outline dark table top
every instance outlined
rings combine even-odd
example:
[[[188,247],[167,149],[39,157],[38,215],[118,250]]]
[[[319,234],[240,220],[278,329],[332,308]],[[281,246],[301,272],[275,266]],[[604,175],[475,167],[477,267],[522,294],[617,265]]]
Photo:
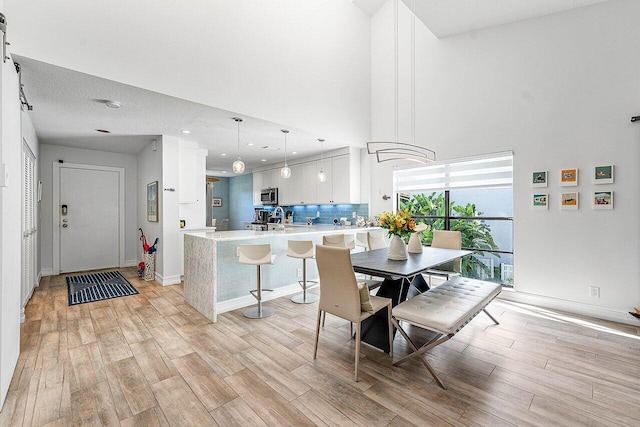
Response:
[[[400,261],[392,260],[388,259],[388,249],[386,248],[356,253],[351,255],[352,264],[355,272],[381,277],[391,277],[391,276],[408,278],[428,269],[452,260],[461,257],[471,254],[473,251],[447,249],[428,247],[424,247],[422,253],[418,254],[408,253],[408,260]]]

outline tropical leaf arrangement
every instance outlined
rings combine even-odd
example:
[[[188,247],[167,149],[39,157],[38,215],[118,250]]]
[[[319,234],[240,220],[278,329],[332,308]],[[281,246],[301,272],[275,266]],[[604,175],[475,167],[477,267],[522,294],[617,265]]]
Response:
[[[415,230],[416,224],[408,210],[399,210],[395,212],[386,211],[377,216],[378,226],[388,230],[388,236],[391,237],[396,235],[404,239],[410,236]]]

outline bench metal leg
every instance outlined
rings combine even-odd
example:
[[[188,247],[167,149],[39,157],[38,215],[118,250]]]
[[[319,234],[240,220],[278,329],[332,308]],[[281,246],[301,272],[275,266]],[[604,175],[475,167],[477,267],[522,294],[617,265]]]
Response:
[[[483,310],[492,321],[497,325],[499,325],[499,323],[484,307]]]
[[[449,340],[454,335],[446,335],[440,334],[419,349],[417,347],[411,339],[402,328],[399,323],[395,318],[392,318],[393,325],[398,329],[413,351],[414,352],[394,362],[393,365],[397,366],[412,358],[420,356],[419,358],[436,381],[443,389],[447,389],[427,360],[421,355],[425,352],[436,346]]]

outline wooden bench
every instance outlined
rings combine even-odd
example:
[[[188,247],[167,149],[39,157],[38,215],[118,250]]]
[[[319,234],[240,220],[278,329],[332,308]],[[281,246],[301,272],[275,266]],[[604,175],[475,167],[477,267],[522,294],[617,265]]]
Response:
[[[460,277],[455,277],[438,286],[431,289],[394,307],[392,313],[392,322],[402,335],[412,349],[412,353],[394,362],[392,365],[396,366],[414,357],[418,356],[434,378],[442,388],[446,388],[426,359],[422,354],[431,349],[449,340],[479,313],[483,311],[489,316],[494,323],[498,324],[497,320],[486,311],[486,307],[501,291],[501,284]],[[419,348],[413,342],[401,326],[400,322],[405,322],[418,327],[436,332],[436,336]]]

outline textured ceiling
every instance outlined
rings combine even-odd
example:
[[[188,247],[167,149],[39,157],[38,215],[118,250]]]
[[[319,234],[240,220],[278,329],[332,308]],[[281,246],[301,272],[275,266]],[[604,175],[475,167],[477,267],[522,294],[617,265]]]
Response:
[[[229,170],[237,155],[238,127],[233,119],[237,114],[70,70],[22,57],[16,56],[15,60],[21,64],[22,81],[29,103],[34,106],[30,116],[42,143],[123,153],[136,153],[160,135],[170,135],[199,142],[200,146],[208,150],[207,169],[216,171]],[[287,126],[241,115],[244,120],[240,126],[240,153],[249,171],[253,168],[284,161],[284,138],[280,130]],[[316,154],[320,151],[319,136],[288,127],[290,131],[287,143],[288,159]],[[121,109],[106,108],[105,100],[114,100],[121,103]],[[339,148],[327,140],[324,145],[325,150]],[[110,130],[111,134],[98,133],[96,129]],[[181,133],[185,129],[191,131],[188,135]],[[278,149],[263,149],[264,145]]]

